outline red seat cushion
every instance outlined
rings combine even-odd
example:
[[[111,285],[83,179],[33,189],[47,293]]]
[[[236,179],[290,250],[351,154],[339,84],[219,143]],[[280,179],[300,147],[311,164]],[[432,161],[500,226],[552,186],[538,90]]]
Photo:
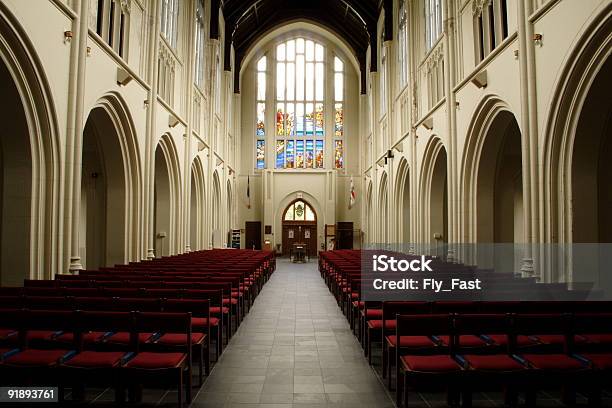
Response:
[[[211,314],[220,314],[221,312],[221,307],[210,307],[210,309],[209,309]],[[224,307],[222,308],[223,314],[225,314],[229,313],[229,309],[228,307]]]
[[[117,366],[126,353],[120,352],[107,352],[87,351],[83,351],[67,361],[63,364],[68,367],[87,368],[105,368]]]
[[[400,347],[415,348],[420,348],[433,347],[437,345],[428,337],[426,336],[400,336]],[[396,347],[396,336],[386,336],[387,341],[391,347]]]
[[[488,344],[481,338],[477,336],[473,335],[460,335],[459,338],[459,345],[462,347],[482,347]],[[443,345],[448,346],[450,341],[450,337],[446,335],[441,336],[437,336],[440,341]]]
[[[443,372],[450,372],[459,371],[461,368],[455,360],[448,355],[415,356],[411,355],[407,356],[402,356],[401,360],[406,370],[420,372],[430,372],[434,373]]]
[[[176,346],[187,345],[187,335],[180,333],[166,333],[159,338],[156,342],[156,344],[172,346]],[[199,344],[204,340],[206,335],[202,333],[192,333],[191,338],[193,344]]]
[[[49,350],[27,349],[5,359],[3,364],[18,366],[52,366],[57,364],[61,358],[67,354],[67,350]]]
[[[604,344],[608,344],[612,343],[612,334],[584,334],[586,335],[581,336],[585,338],[587,342],[592,343]]]
[[[549,335],[536,335],[535,337],[541,342],[546,344],[561,345],[565,343],[565,335],[559,335],[551,334]],[[580,344],[587,342],[587,340],[584,336],[574,335],[574,342]]]
[[[382,319],[383,315],[383,313],[382,309],[367,309],[366,312],[366,319],[370,320],[371,319]]]
[[[230,299],[223,299],[222,303],[223,305],[227,305],[231,303],[233,305],[237,304],[238,302],[238,300],[234,298]]]
[[[198,317],[194,317],[190,320],[192,321],[192,326],[195,328],[201,328],[208,327],[209,325],[209,319],[205,318]],[[210,321],[210,325],[213,326],[218,326],[220,319],[211,316]]]
[[[55,336],[59,332],[55,331],[33,330],[29,330],[26,335],[27,341],[45,341],[52,340]]]
[[[353,301],[352,303],[354,308],[355,307],[361,309],[363,309],[365,305],[365,302],[363,301]]]
[[[562,371],[567,370],[576,370],[584,368],[583,364],[578,360],[567,355],[563,354],[524,354],[520,356],[528,361],[530,365],[537,369]]]
[[[351,299],[358,299],[359,297],[359,293],[357,292],[352,292],[351,295]]]
[[[0,339],[5,339],[10,336],[13,336],[17,334],[17,331],[16,331],[12,329],[0,329]]]
[[[102,339],[107,332],[88,332],[83,334],[83,343],[94,343]],[[56,340],[60,342],[71,343],[74,341],[74,334],[70,332],[71,333],[64,333],[58,336]]]
[[[516,340],[517,346],[522,347],[532,346],[538,344],[536,340],[533,339],[528,336],[522,335],[517,335]],[[487,335],[494,343],[498,345],[505,346],[508,344],[508,336],[501,334],[495,334],[491,335]]]
[[[524,366],[510,356],[502,354],[496,355],[463,355],[463,358],[467,361],[471,368],[478,370],[491,371],[513,371],[526,369]]]
[[[383,320],[369,320],[368,323],[368,328],[376,330],[380,330],[382,328],[382,324]],[[395,320],[385,320],[385,329],[388,330],[395,330],[397,321]]]
[[[144,369],[152,369],[175,368],[180,366],[186,360],[186,354],[182,353],[165,353],[143,352],[138,354],[126,364],[126,367]]]
[[[608,370],[612,368],[612,353],[588,353],[586,354],[582,354],[582,356],[592,362],[592,363],[595,368]]]
[[[107,341],[111,343],[124,344],[129,344],[130,340],[130,332],[118,332],[108,337]],[[145,343],[151,338],[154,333],[138,333],[138,341],[141,343]]]

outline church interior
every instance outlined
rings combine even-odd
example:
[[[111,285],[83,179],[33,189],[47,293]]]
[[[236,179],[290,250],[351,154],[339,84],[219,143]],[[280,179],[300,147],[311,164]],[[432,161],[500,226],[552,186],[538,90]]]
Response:
[[[612,406],[612,188],[612,70],[612,0],[0,0],[0,122],[8,127],[0,133],[0,401],[26,407],[35,401],[57,406],[108,406],[217,408],[583,406]],[[405,272],[372,270],[371,259],[382,254],[433,269],[409,273],[421,283],[395,288]]]

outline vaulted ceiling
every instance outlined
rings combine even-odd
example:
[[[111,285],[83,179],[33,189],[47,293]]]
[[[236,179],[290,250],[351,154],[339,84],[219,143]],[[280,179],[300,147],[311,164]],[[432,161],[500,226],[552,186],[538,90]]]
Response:
[[[345,41],[349,46],[360,65],[362,93],[365,89],[366,54],[368,46],[372,46],[372,57],[371,69],[376,71],[376,26],[381,7],[391,7],[392,0],[213,0],[213,14],[211,18],[211,37],[218,38],[218,29],[215,25],[219,18],[214,12],[222,10],[225,22],[225,70],[231,70],[229,57],[232,44],[235,54],[235,92],[240,92],[239,75],[242,62],[251,46],[270,30],[293,21],[309,21],[323,26]],[[390,36],[385,26],[385,37]]]

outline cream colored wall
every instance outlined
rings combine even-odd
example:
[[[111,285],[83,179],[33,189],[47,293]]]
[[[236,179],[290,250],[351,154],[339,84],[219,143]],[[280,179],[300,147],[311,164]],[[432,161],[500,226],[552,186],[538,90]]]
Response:
[[[548,151],[551,116],[556,108],[553,96],[558,95],[572,58],[585,44],[583,39],[595,30],[588,28],[609,19],[610,2],[597,0],[581,2],[569,0],[553,0],[536,2],[508,1],[508,17],[509,35],[482,63],[475,60],[474,9],[480,4],[487,3],[480,0],[443,0],[446,18],[443,34],[432,50],[425,50],[424,42],[423,0],[409,2],[409,75],[407,88],[400,89],[397,70],[386,64],[387,89],[391,89],[391,111],[384,116],[379,115],[381,72],[368,73],[367,97],[363,99],[366,124],[362,133],[362,144],[366,152],[362,172],[366,183],[372,183],[372,225],[368,228],[368,212],[361,213],[368,242],[381,242],[386,229],[378,221],[389,209],[389,243],[428,242],[432,239],[431,222],[440,222],[434,213],[441,203],[431,202],[431,181],[434,171],[431,161],[431,151],[440,141],[447,155],[448,175],[448,258],[458,257],[453,244],[476,242],[474,224],[479,215],[475,205],[476,185],[470,191],[469,165],[479,167],[480,159],[474,156],[475,149],[485,141],[487,125],[499,111],[510,112],[517,122],[522,135],[522,191],[507,190],[507,204],[514,219],[498,220],[498,229],[511,231],[515,243],[546,242],[550,224],[557,225],[558,219],[552,219],[549,208],[559,203],[544,199],[560,187],[546,185],[544,159]],[[444,62],[444,97],[432,105],[428,102],[431,91],[427,78],[428,69],[439,60]],[[398,200],[404,189],[396,181],[401,160],[407,160],[412,201],[408,215],[404,214]],[[526,274],[533,274],[548,279],[541,263],[526,245],[516,267]],[[384,199],[378,194],[382,177],[389,177],[390,208],[382,208]],[[406,236],[395,220],[410,218],[410,233]],[[395,58],[398,44],[395,40],[381,45]],[[486,73],[486,87],[479,87],[472,82],[476,75]],[[394,39],[397,33],[398,1],[394,1]],[[378,23],[379,39],[386,15],[382,11]],[[384,155],[389,148],[395,157],[385,163]],[[569,217],[566,203],[561,211],[562,217]],[[542,34],[542,42],[534,41],[534,34]],[[603,58],[593,64],[603,64]],[[552,240],[563,240],[560,235]]]
[[[178,46],[172,55],[175,60],[174,102],[169,103],[157,95],[157,56],[165,42],[157,32],[160,0],[132,0],[127,2],[129,18],[128,47],[122,59],[88,26],[92,0],[34,0],[30,1],[0,0],[0,18],[8,46],[26,49],[28,54],[21,59],[39,75],[29,79],[29,86],[41,85],[41,92],[48,97],[48,107],[44,112],[51,126],[50,134],[38,131],[41,146],[51,145],[47,156],[40,155],[44,168],[34,167],[33,181],[40,180],[43,184],[32,199],[37,205],[32,211],[46,236],[32,237],[32,242],[40,242],[29,259],[20,267],[2,266],[2,281],[17,283],[25,277],[48,277],[86,266],[84,245],[93,245],[92,238],[87,243],[87,223],[92,228],[86,200],[89,181],[81,180],[90,170],[82,168],[83,130],[90,114],[96,107],[109,111],[112,125],[103,137],[115,137],[120,156],[127,165],[102,157],[102,167],[111,168],[123,174],[126,192],[119,202],[107,202],[106,218],[124,221],[106,226],[107,238],[105,264],[133,261],[161,255],[155,248],[154,192],[156,163],[155,152],[164,134],[172,148],[169,173],[170,217],[164,254],[207,248],[213,246],[210,205],[212,172],[217,170],[221,179],[221,208],[227,209],[227,181],[234,185],[234,158],[229,153],[234,150],[224,144],[234,132],[232,123],[222,127],[230,118],[234,100],[232,74],[223,72],[223,19],[221,15],[221,38],[207,40],[205,47],[205,79],[201,90],[193,84],[194,46],[193,41],[195,0],[182,0],[180,5]],[[191,167],[197,156],[201,170],[198,178],[200,197],[193,206],[191,198]],[[231,215],[221,210],[218,225],[223,237],[230,226]],[[126,85],[118,85],[118,70],[132,77]],[[200,216],[198,234],[191,234],[192,217]],[[206,1],[206,12],[210,15],[210,1]],[[17,270],[13,275],[6,275],[11,268]],[[64,37],[67,31],[72,31],[72,38]],[[112,249],[119,242],[126,247]],[[225,245],[224,237],[215,244]],[[39,104],[35,107],[41,111],[46,107]],[[208,18],[204,31],[209,32]],[[87,16],[82,25],[80,15]],[[45,141],[53,135],[53,143]],[[210,137],[215,130],[218,137]],[[221,84],[219,90],[212,84]]]

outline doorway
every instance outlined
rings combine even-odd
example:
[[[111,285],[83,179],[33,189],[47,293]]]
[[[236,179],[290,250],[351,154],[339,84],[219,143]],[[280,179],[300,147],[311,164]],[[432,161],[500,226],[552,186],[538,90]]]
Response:
[[[317,254],[317,220],[315,211],[308,203],[301,199],[292,202],[285,210],[283,214],[282,225],[282,251],[283,255],[289,255],[291,248],[296,244],[304,244],[307,249],[307,255],[314,258]]]
[[[253,249],[260,250],[262,249],[261,240],[261,221],[247,221],[245,224],[245,249]]]

